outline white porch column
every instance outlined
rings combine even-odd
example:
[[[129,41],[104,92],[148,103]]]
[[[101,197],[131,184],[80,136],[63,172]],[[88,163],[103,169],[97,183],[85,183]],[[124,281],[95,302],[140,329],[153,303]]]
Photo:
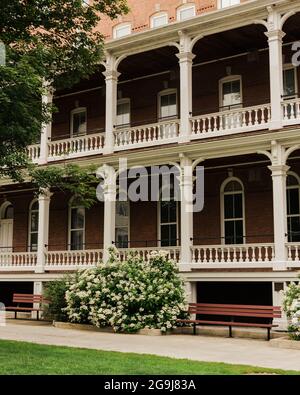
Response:
[[[286,183],[287,171],[289,170],[289,166],[280,164],[275,164],[268,167],[272,171],[273,193],[273,206],[274,228],[275,259],[273,270],[286,270],[287,262],[287,253],[286,248],[287,236],[286,238],[287,230],[286,188]]]
[[[43,293],[43,285],[42,281],[34,281],[33,292],[34,295],[42,295]],[[37,312],[35,311],[34,310],[31,314],[32,319],[36,319],[37,317]],[[33,306],[35,308],[39,308],[41,307],[39,303],[34,303]],[[41,312],[39,312],[39,316],[41,317]]]
[[[277,330],[286,331],[288,326],[288,320],[286,315],[282,307],[283,307],[283,294],[286,287],[286,283],[284,282],[273,282],[272,284],[273,298],[273,306],[280,306],[282,309],[281,308],[282,317],[273,319],[273,324],[279,326],[274,329]]]
[[[114,168],[110,166],[105,166],[104,179],[103,191],[104,193],[104,231],[103,246],[104,250],[103,255],[103,262],[106,263],[109,257],[108,248],[112,246],[115,240],[115,219],[116,197],[116,174]]]
[[[193,60],[195,56],[190,50],[191,43],[191,39],[185,34],[181,32],[180,37],[180,53],[176,55],[179,59],[180,75],[180,131],[179,142],[188,142],[190,139],[191,129],[191,125],[190,118],[192,114],[192,70]]]
[[[45,190],[38,197],[39,206],[38,227],[38,235],[37,258],[37,263],[35,273],[43,273],[46,261],[46,256],[48,248],[49,232],[49,217],[50,203],[50,199],[52,195],[49,190]]]
[[[52,122],[51,121],[47,124],[42,124],[40,143],[40,151],[39,164],[43,164],[47,163],[48,159],[48,146],[49,140],[51,137],[52,126]],[[47,86],[49,87],[46,87],[47,92],[42,96],[42,104],[44,105],[48,105],[52,104],[53,100],[53,90],[51,86]]]
[[[193,176],[192,161],[185,156],[181,156],[181,181],[180,185],[181,189],[181,221],[180,225],[181,235],[181,270],[189,270],[192,260],[192,250],[191,252],[193,233]]]
[[[111,154],[114,150],[114,134],[116,122],[117,112],[117,90],[118,78],[120,74],[117,72],[116,61],[115,57],[111,55],[108,55],[106,63],[106,71],[103,73],[105,77],[106,85],[106,107],[105,130],[105,139],[104,154]]]
[[[283,68],[282,45],[282,40],[285,34],[281,29],[281,15],[272,9],[270,10],[268,20],[268,32],[265,33],[268,38],[269,50],[269,58],[270,80],[271,115],[270,129],[278,129],[282,127],[283,122],[281,105],[283,93]]]

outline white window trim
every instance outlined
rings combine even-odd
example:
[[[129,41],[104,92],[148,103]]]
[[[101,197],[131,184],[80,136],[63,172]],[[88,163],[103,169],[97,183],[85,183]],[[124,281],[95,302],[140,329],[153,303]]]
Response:
[[[128,124],[120,125],[116,124],[116,128],[119,129],[126,128],[131,126],[131,100],[132,99],[128,98],[117,99],[117,107],[120,103],[121,104],[129,103],[129,122]],[[117,114],[116,118],[117,120],[117,116],[118,116]]]
[[[221,244],[226,246],[225,241],[225,215],[224,200],[224,196],[227,194],[238,194],[242,193],[243,213],[243,218],[241,218],[243,221],[243,245],[246,241],[246,228],[245,207],[245,195],[244,186],[242,182],[239,178],[235,177],[229,177],[225,179],[221,185],[220,192],[220,197],[221,229]],[[235,181],[239,183],[242,187],[242,191],[232,192],[225,192],[225,189],[228,183],[232,182],[230,181]],[[238,217],[237,220],[239,219]]]
[[[177,21],[184,21],[192,18],[196,16],[196,5],[193,3],[187,3],[178,7],[176,11],[176,15]],[[181,12],[189,9],[193,9],[194,13],[194,14],[191,18],[181,19],[180,16]]]
[[[127,224],[128,232],[128,248],[130,248],[130,240],[131,242],[130,237],[131,237],[130,234],[130,217],[131,209],[130,200],[127,200],[126,203],[128,203],[128,226]],[[117,223],[115,218],[115,242],[117,245],[116,235]],[[116,204],[117,206],[118,201],[117,199]],[[123,203],[125,202],[123,201],[122,201]],[[116,212],[117,214],[117,209]]]
[[[6,210],[9,206],[13,206],[13,204],[11,202],[7,201],[3,203],[0,207],[0,221],[3,220],[5,220],[4,215],[4,214],[6,211]]]
[[[226,9],[232,7],[237,6],[241,4],[240,1],[240,0],[239,1],[239,3],[237,4],[232,5],[224,7],[222,7],[222,0],[218,0],[218,9]]]
[[[74,121],[73,116],[76,114],[83,112],[85,112],[86,116],[86,129],[84,135],[87,133],[87,108],[85,107],[79,107],[72,110],[71,109],[70,116],[70,128],[71,128],[70,132],[70,136],[73,137],[73,127]]]
[[[124,37],[129,36],[132,32],[132,24],[129,22],[125,22],[114,26],[113,29],[113,39],[120,39]],[[119,37],[118,36],[117,34],[118,30],[123,28],[125,27],[129,27],[130,32],[127,34],[123,35]]]
[[[150,17],[150,28],[154,29],[163,27],[164,26],[168,25],[169,21],[168,13],[163,11],[155,14]],[[161,17],[166,17],[166,23],[160,26],[154,26],[154,20],[156,19],[163,18]]]
[[[294,71],[294,80],[295,87],[294,85],[296,95],[295,96],[296,99],[298,92],[298,83],[297,68],[292,64],[288,63],[290,64],[284,64],[283,67],[283,74],[284,72],[284,71],[293,69]],[[283,97],[283,100],[290,100],[294,98],[292,94],[291,96]],[[283,82],[284,84],[284,80],[283,78]]]
[[[32,200],[29,206],[28,223],[28,244],[27,248],[28,252],[31,252],[31,243],[32,233],[37,233],[38,235],[39,230],[38,228],[37,232],[32,232],[31,227],[31,216],[32,212],[36,212],[39,213],[39,207],[38,205],[38,209],[32,210],[33,205],[37,202],[38,202],[38,199],[36,198]]]
[[[286,207],[286,211],[287,219],[286,217],[287,225],[287,229],[289,232],[288,223],[288,219],[291,218],[300,217],[300,178],[297,173],[293,172],[294,171],[290,171],[287,173],[287,177],[290,176],[296,178],[298,185],[286,186],[286,189],[287,191],[293,189],[298,189],[299,201],[299,214],[288,214],[287,208],[288,208],[288,202],[286,203],[287,207]]]
[[[83,208],[84,210],[84,218],[83,237],[83,249],[86,250],[86,210],[84,206],[77,205],[73,205],[74,197],[72,197],[69,202],[68,213],[68,248],[66,248],[70,251],[80,251],[78,250],[71,250],[71,231],[74,230],[82,230],[80,229],[71,229],[71,210],[75,208]]]
[[[178,246],[179,240],[179,206],[178,202],[174,199],[176,203],[176,223],[175,222],[165,223],[161,224],[161,202],[162,190],[166,188],[169,188],[169,185],[165,185],[160,188],[159,195],[159,200],[157,206],[157,223],[158,227],[157,231],[158,237],[158,247],[161,247],[161,225],[169,225],[176,224],[176,245],[175,246],[171,246],[171,248],[174,247]]]
[[[175,88],[169,88],[171,89],[166,89],[158,93],[157,103],[158,107],[157,114],[158,112],[158,120],[161,121],[161,120],[176,119],[178,118],[178,96],[177,89]],[[170,117],[166,117],[162,118],[161,111],[161,97],[164,96],[165,96],[176,93],[176,115]]]
[[[240,90],[241,102],[240,107],[237,106],[239,105],[235,105],[234,108],[242,108],[243,106],[243,93],[242,76],[240,75],[232,75],[223,78],[219,80],[219,108],[221,109],[223,106],[223,84],[226,83],[230,82],[237,81],[239,80],[240,84]]]

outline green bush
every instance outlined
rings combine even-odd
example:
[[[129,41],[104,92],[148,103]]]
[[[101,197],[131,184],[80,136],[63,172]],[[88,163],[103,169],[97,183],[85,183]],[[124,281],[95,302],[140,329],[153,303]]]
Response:
[[[66,292],[72,279],[67,277],[60,280],[50,281],[46,284],[44,290],[43,294],[44,298],[48,300],[50,304],[45,304],[44,309],[43,315],[46,320],[64,321],[68,321],[67,315],[64,309],[67,305],[65,297]]]
[[[115,250],[111,249],[110,263],[106,265],[102,264],[95,268],[80,271],[74,281],[66,292],[67,306],[65,310],[71,322],[90,323],[98,327],[112,326],[115,331],[122,332],[135,332],[143,328],[154,328],[163,331],[175,327],[177,318],[184,316],[186,308],[185,297],[183,282],[179,275],[176,263],[167,258],[167,253],[163,251],[151,253],[150,262],[144,262],[139,254],[132,252],[128,257],[128,261],[120,262]]]

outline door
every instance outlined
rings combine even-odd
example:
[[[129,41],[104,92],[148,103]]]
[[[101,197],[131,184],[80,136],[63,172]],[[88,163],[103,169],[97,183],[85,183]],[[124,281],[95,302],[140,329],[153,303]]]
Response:
[[[5,252],[12,252],[13,240],[13,219],[2,219],[0,222],[0,251]]]

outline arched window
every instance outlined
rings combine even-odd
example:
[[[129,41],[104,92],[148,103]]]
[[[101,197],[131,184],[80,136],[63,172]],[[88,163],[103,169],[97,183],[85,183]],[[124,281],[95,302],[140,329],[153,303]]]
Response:
[[[158,206],[159,228],[159,234],[160,246],[176,246],[178,239],[178,202],[176,201],[174,184],[174,180],[171,179],[171,184],[163,186],[160,191],[160,197]]]
[[[245,237],[244,195],[243,183],[236,177],[231,177],[224,181],[221,188],[222,220],[222,234],[225,244],[243,244]]]
[[[121,23],[113,28],[113,38],[115,39],[123,37],[131,34],[131,24],[129,23]]]
[[[290,242],[300,242],[300,180],[297,174],[290,172],[287,178],[287,218],[288,240]]]
[[[13,224],[14,210],[13,206],[10,202],[6,201],[7,202],[4,202],[0,208],[0,251],[7,252],[12,252],[13,250]]]
[[[5,202],[2,206],[0,212],[0,219],[5,220],[9,219],[13,219],[14,217],[14,210],[13,205],[9,202]]]
[[[70,200],[69,209],[69,250],[83,250],[85,247],[85,208],[77,204],[74,198]]]
[[[195,4],[191,3],[187,4],[185,4],[177,8],[177,20],[180,21],[186,20],[191,18],[195,16],[196,14],[196,9]]]
[[[29,222],[28,243],[28,250],[32,252],[37,251],[38,243],[38,226],[39,218],[38,220],[39,214],[39,204],[37,199],[35,199],[31,202],[29,212]]]
[[[155,14],[150,17],[150,27],[152,28],[156,28],[167,25],[168,23],[168,13],[166,12],[160,12]]]

